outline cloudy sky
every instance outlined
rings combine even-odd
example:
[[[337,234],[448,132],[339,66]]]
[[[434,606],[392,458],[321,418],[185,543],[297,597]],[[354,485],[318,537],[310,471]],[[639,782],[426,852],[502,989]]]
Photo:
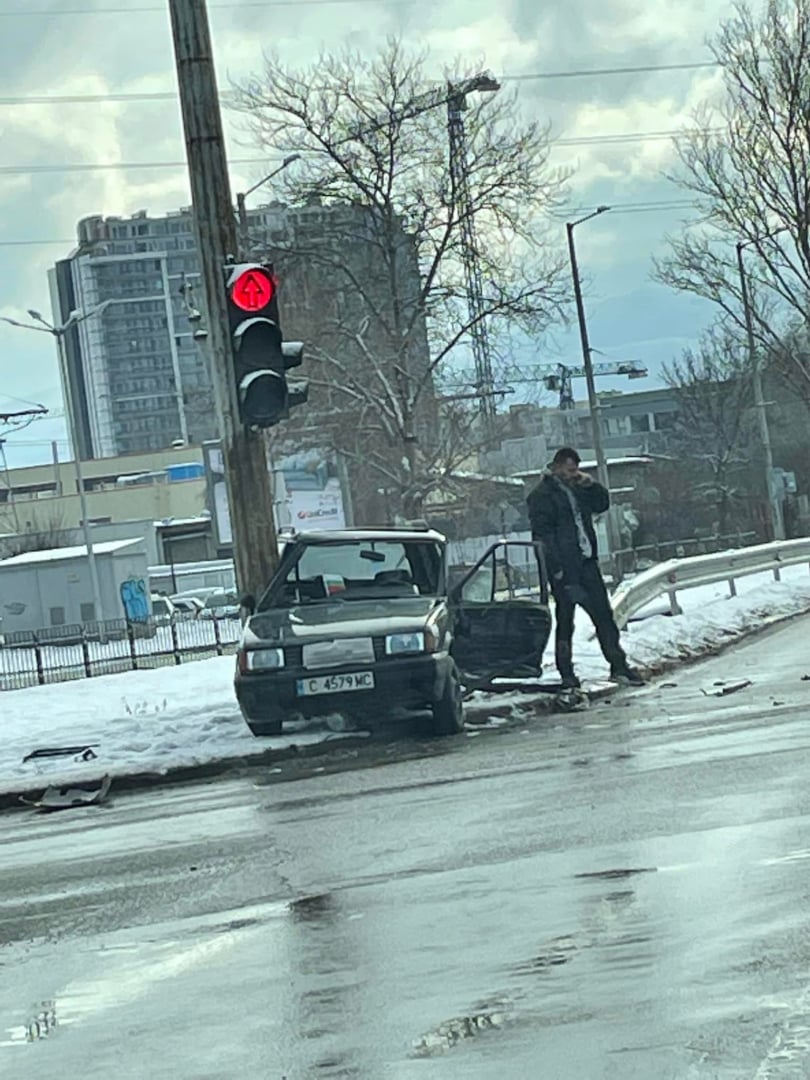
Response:
[[[554,161],[574,167],[571,206],[611,205],[613,210],[577,230],[578,251],[586,284],[591,344],[611,358],[640,360],[653,372],[695,338],[712,313],[697,301],[678,296],[650,281],[650,260],[689,215],[681,194],[661,177],[674,161],[670,139],[657,136],[679,129],[697,103],[719,92],[718,71],[698,65],[711,59],[704,41],[732,11],[726,0],[573,0],[543,5],[534,0],[428,0],[211,0],[210,13],[220,84],[261,71],[262,48],[275,47],[294,64],[311,62],[321,50],[348,44],[370,53],[392,32],[430,50],[438,72],[458,55],[516,81],[525,112],[551,120],[556,140]],[[0,0],[0,315],[22,319],[30,306],[50,315],[46,269],[72,248],[77,218],[96,213],[127,215],[142,208],[156,214],[189,203],[179,111],[173,99],[115,100],[114,95],[172,95],[176,89],[167,0]],[[0,325],[0,410],[15,409],[17,400],[41,402],[57,413],[63,406],[51,337]],[[55,415],[7,438],[6,451],[11,467],[49,459],[51,438],[67,453],[64,421]],[[226,112],[234,191],[261,177],[262,167]],[[577,360],[577,336],[561,332],[543,346],[537,361]],[[643,73],[581,75],[588,71],[634,67],[657,68]],[[605,379],[600,386],[635,389],[657,384],[653,379],[629,384]],[[131,168],[132,163],[170,163],[164,167]],[[64,100],[91,96],[89,103]],[[674,71],[665,65],[695,65]]]

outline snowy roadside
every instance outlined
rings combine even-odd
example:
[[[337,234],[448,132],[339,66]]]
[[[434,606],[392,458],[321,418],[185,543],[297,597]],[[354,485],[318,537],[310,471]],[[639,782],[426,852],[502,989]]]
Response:
[[[107,774],[116,777],[202,767],[271,752],[280,753],[347,737],[325,725],[303,725],[278,738],[255,740],[242,721],[232,692],[233,656],[191,662],[177,667],[127,673],[0,693],[0,795],[37,789],[51,783],[66,784]],[[676,662],[696,658],[773,622],[810,609],[810,575],[806,566],[787,568],[779,584],[766,574],[739,580],[737,598],[728,598],[725,583],[678,593],[684,614],[672,618],[658,613],[630,625],[623,638],[631,661],[652,674]],[[583,679],[604,681],[608,673],[586,616],[579,612],[574,648],[578,672]],[[23,762],[23,758],[36,748],[96,744],[97,759],[84,763],[69,757]],[[527,705],[526,694],[493,696],[476,694],[469,706],[470,714],[485,719],[489,709]],[[553,672],[553,641],[545,660],[546,672]]]

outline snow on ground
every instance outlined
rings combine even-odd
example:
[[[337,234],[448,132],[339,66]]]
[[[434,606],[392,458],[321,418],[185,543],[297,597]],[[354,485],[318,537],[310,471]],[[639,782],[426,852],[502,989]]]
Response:
[[[66,783],[107,773],[114,776],[192,766],[296,744],[300,746],[342,737],[327,724],[302,725],[282,737],[255,740],[244,724],[235,703],[232,686],[234,657],[192,661],[176,667],[125,673],[0,693],[0,793],[33,789],[48,783]],[[654,670],[660,662],[689,658],[779,618],[810,609],[810,576],[807,565],[783,569],[783,581],[777,584],[769,573],[737,580],[738,597],[729,599],[727,584],[710,585],[677,593],[684,615],[672,617],[654,613],[663,609],[660,602],[649,607],[650,617],[630,624],[622,638],[632,663]],[[608,673],[587,617],[578,610],[575,649],[576,668],[583,679],[604,679]],[[22,763],[23,757],[37,748],[98,743],[96,761],[81,764],[70,757]],[[545,659],[546,671],[553,672],[553,639]],[[514,694],[498,700],[499,705],[518,699]]]

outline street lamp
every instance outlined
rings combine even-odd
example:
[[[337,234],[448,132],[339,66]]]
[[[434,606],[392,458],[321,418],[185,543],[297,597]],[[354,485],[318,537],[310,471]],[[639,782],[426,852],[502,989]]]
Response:
[[[236,194],[237,204],[240,244],[243,256],[248,256],[249,232],[246,205],[246,197],[272,179],[289,166],[302,158],[298,152],[284,158],[280,165],[273,171],[244,192]]]
[[[575,221],[566,223],[569,256],[575,296],[583,362],[585,372],[593,435],[593,441],[599,481],[609,493],[609,478],[607,461],[604,450],[601,419],[601,409],[596,390],[592,359],[592,350],[590,346],[574,239],[574,228],[610,210],[610,206],[600,205],[591,213]],[[606,517],[611,572],[615,578],[615,566],[614,553],[618,548],[612,505]]]
[[[758,416],[762,446],[765,460],[765,472],[771,529],[774,541],[785,539],[784,521],[781,502],[775,490],[774,477],[773,458],[766,404],[764,398],[761,371],[757,356],[753,325],[753,318],[742,251],[752,243],[771,238],[786,229],[782,228],[768,235],[751,240],[737,242],[736,246],[737,260],[742,302],[746,327],[749,361],[751,367],[755,406]]]
[[[14,327],[48,333],[56,340],[61,373],[65,387],[69,435],[73,450],[74,464],[81,508],[83,537],[87,553],[96,620],[102,622],[103,608],[96,556],[92,544],[85,490],[76,430],[75,418],[66,364],[64,345],[66,334],[76,325],[100,314],[115,301],[109,298],[86,313],[74,310],[60,327],[47,322],[40,313],[32,309],[27,312],[33,323],[23,323],[8,317],[0,317],[3,321]]]

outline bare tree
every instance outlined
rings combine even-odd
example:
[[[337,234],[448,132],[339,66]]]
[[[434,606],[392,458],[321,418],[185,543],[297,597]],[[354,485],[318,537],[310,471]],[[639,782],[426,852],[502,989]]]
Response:
[[[276,57],[267,57],[264,75],[236,87],[236,99],[255,144],[272,155],[301,154],[301,162],[283,175],[283,194],[291,206],[323,206],[316,232],[268,230],[265,247],[279,259],[287,285],[281,296],[286,329],[291,274],[308,310],[300,312],[301,331],[316,362],[311,367],[314,398],[309,419],[328,424],[330,412],[345,452],[359,454],[401,492],[403,505],[416,508],[433,479],[458,452],[462,431],[468,457],[475,445],[474,410],[436,405],[436,384],[465,380],[470,387],[469,338],[476,323],[484,319],[497,351],[500,333],[517,328],[538,335],[562,315],[569,287],[561,251],[550,240],[544,217],[563,198],[566,176],[550,167],[548,128],[519,117],[515,96],[502,93],[471,99],[465,118],[468,147],[467,175],[477,235],[476,259],[484,291],[483,309],[472,316],[467,305],[463,252],[465,224],[448,162],[447,106],[438,92],[435,107],[423,107],[425,92],[436,86],[427,76],[427,55],[409,52],[393,39],[372,61],[352,51],[323,55],[307,70],[291,71]],[[304,287],[304,267],[310,277],[319,267],[322,285],[316,298]],[[460,69],[447,74],[448,83],[468,74]]]
[[[704,333],[696,350],[686,349],[680,358],[664,368],[664,377],[675,392],[678,404],[678,420],[672,435],[672,449],[695,470],[696,476],[707,475],[705,480],[698,479],[690,488],[698,500],[715,508],[718,535],[727,535],[735,507],[743,495],[750,459],[746,449],[751,441],[751,409],[753,402],[751,375],[745,348],[732,329],[723,324],[717,324]]]
[[[735,245],[744,244],[745,269],[750,289],[755,333],[764,351],[798,392],[805,397],[810,386],[810,365],[806,354],[779,349],[780,336],[791,319],[805,325],[810,286],[810,111],[807,100],[810,83],[810,0],[770,0],[760,16],[745,3],[737,4],[734,17],[723,24],[711,48],[723,71],[724,93],[720,104],[706,103],[694,116],[694,126],[675,141],[682,169],[670,179],[694,198],[698,212],[692,228],[670,241],[670,255],[656,263],[655,272],[659,281],[713,301],[740,327],[745,326]]]
[[[30,552],[41,551],[70,546],[76,543],[76,532],[66,528],[63,513],[57,510],[47,514],[35,522],[29,522],[23,530],[18,528],[15,535],[9,537],[1,542],[2,556],[6,558]]]

